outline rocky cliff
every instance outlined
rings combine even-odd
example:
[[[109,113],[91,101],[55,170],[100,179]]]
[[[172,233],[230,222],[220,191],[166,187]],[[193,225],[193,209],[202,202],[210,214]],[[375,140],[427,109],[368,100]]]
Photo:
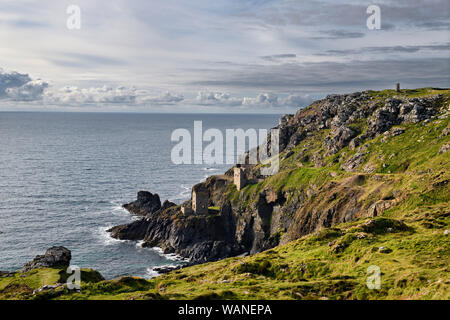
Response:
[[[293,115],[283,116],[278,127],[282,131],[280,171],[264,180],[252,179],[258,175],[259,166],[244,168],[250,182],[239,191],[233,183],[233,169],[222,176],[212,176],[192,189],[206,194],[208,208],[200,214],[190,211],[192,198],[181,206],[165,201],[162,205],[158,195],[140,191],[137,201],[124,206],[132,213],[142,217],[133,223],[112,228],[110,234],[119,239],[144,240],[145,245],[162,247],[166,252],[174,252],[190,258],[196,265],[169,272],[150,280],[128,276],[106,281],[96,270],[81,269],[82,290],[69,290],[66,283],[68,275],[65,270],[71,258],[70,250],[55,246],[25,265],[22,272],[0,271],[0,299],[237,299],[251,300],[290,299],[390,299],[449,299],[450,249],[450,188],[450,134],[449,90],[427,88],[413,90],[369,92],[326,97]],[[370,288],[368,280],[377,273],[376,268],[381,276],[379,289]],[[257,253],[242,257],[221,258],[248,253]],[[221,260],[203,265],[198,262]]]
[[[447,188],[447,173],[439,173],[434,168],[423,173],[422,162],[430,150],[420,145],[426,143],[434,151],[427,157],[448,163],[448,149],[449,90],[429,89],[404,90],[400,93],[389,90],[379,92],[369,91],[343,95],[331,95],[292,115],[284,115],[277,127],[280,131],[280,169],[278,173],[263,180],[254,181],[238,192],[233,183],[231,169],[224,176],[211,176],[200,186],[207,190],[210,209],[207,214],[198,215],[182,213],[182,207],[167,202],[162,207],[158,196],[140,191],[137,202],[123,206],[133,213],[141,214],[145,217],[131,224],[114,227],[110,231],[112,236],[119,239],[144,240],[144,245],[161,247],[166,253],[176,253],[197,262],[205,262],[248,253],[253,254],[294,240],[323,228],[360,218],[380,216],[385,211],[410,201],[413,193],[409,186],[411,176],[430,179],[439,188]],[[246,166],[248,176],[257,176],[260,166]],[[182,206],[190,206],[190,199]]]

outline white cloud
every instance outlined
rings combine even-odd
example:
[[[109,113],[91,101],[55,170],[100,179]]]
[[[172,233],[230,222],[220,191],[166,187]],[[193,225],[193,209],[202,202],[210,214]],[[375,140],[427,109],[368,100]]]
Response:
[[[261,93],[254,97],[245,97],[241,98],[235,97],[228,93],[209,91],[200,91],[197,96],[195,102],[199,105],[208,106],[237,107],[241,107],[244,109],[257,108],[255,109],[270,108],[300,108],[309,105],[313,99],[308,95],[289,95],[283,98],[273,93]]]
[[[114,88],[105,86],[101,87],[81,88],[74,86],[67,86],[55,92],[48,92],[46,95],[46,102],[54,104],[97,104],[120,103],[127,104],[135,102],[136,97],[133,89],[128,89],[124,87],[120,87]]]
[[[144,104],[159,105],[169,105],[176,104],[184,100],[184,99],[183,95],[169,92],[166,92],[158,96],[154,96],[150,95],[145,91],[140,91],[137,98],[137,101]]]
[[[265,109],[286,109],[303,107],[311,102],[312,98],[307,95],[289,95],[285,97],[281,97],[274,93],[266,92],[259,94],[255,97],[239,96],[226,92],[204,90],[199,92],[194,99],[185,99],[183,95],[167,91],[157,94],[146,89],[139,89],[133,86],[129,87],[123,86],[108,86],[90,87],[66,86],[59,89],[51,88],[47,82],[40,79],[32,80],[29,75],[16,72],[3,72],[0,68],[0,99],[5,99],[15,101],[29,102],[42,100],[45,105],[61,107],[76,107],[89,106],[98,107],[115,105],[125,107],[180,106],[186,105],[202,107],[215,107],[220,110],[229,107],[234,109],[254,111]]]
[[[243,99],[243,104],[247,106],[257,106],[274,107],[278,106],[279,103],[277,95],[272,93],[261,93],[255,98],[247,98],[247,97]]]
[[[312,96],[306,95],[288,95],[287,97],[281,98],[276,94],[272,93],[261,93],[255,98],[251,98],[245,97],[242,103],[244,106],[251,107],[274,108],[293,108],[297,109],[309,105],[313,100]]]
[[[151,95],[147,90],[137,89],[133,87],[128,88],[123,86],[116,87],[106,86],[99,87],[79,88],[75,86],[67,86],[55,92],[47,92],[45,96],[46,103],[60,105],[84,105],[88,104],[101,105],[115,104],[130,105],[170,105],[180,102],[185,98],[181,95],[168,92],[158,95]]]
[[[207,91],[199,91],[195,102],[200,105],[209,106],[238,106],[242,105],[242,99],[234,98],[228,93],[215,92]]]

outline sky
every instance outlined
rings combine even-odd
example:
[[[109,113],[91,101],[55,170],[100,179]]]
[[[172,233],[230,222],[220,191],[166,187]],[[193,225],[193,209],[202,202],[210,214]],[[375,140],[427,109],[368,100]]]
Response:
[[[373,1],[335,0],[105,0],[92,1],[82,0],[59,1],[0,0],[0,111],[183,112],[206,112],[291,113],[329,94],[393,88],[398,81],[405,88],[428,87],[450,87],[450,0],[383,0]],[[372,15],[366,11],[370,5],[380,6],[380,29],[369,30],[366,20]],[[80,29],[67,28],[68,19],[73,23],[74,11],[67,11],[74,4],[80,9]]]

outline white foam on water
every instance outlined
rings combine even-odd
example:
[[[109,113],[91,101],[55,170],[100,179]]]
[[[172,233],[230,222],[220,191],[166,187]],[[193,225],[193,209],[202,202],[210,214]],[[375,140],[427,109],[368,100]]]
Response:
[[[110,236],[110,233],[106,231],[114,226],[110,225],[109,226],[103,227],[99,227],[95,233],[96,236],[106,245],[113,245],[115,244],[127,242],[129,240],[124,240],[116,239]]]
[[[217,171],[220,169],[207,167],[205,168],[203,168],[203,170],[208,171]]]
[[[161,275],[156,271],[153,270],[153,267],[149,267],[148,269],[147,267],[146,274],[145,278],[151,279],[157,277]]]
[[[153,250],[163,257],[169,260],[174,261],[187,262],[190,260],[173,253],[169,254],[164,254],[162,249],[159,247],[152,247],[151,249]]]
[[[174,199],[174,201],[184,201],[188,199],[189,199],[191,192],[191,187],[187,185],[183,184],[181,186],[182,190]]]
[[[118,215],[123,216],[124,213],[128,214],[128,211],[122,207],[122,204],[121,204],[116,201],[110,201],[110,202],[112,206],[111,211],[114,215]]]
[[[164,265],[155,266],[151,267],[148,267],[146,271],[146,278],[150,279],[156,277],[160,276],[161,274],[153,269],[157,268],[161,268],[168,267],[173,268],[177,267],[177,265],[171,264],[166,264]]]
[[[137,242],[136,245],[137,248],[143,248],[143,246],[142,246],[145,241],[143,240],[141,240]]]

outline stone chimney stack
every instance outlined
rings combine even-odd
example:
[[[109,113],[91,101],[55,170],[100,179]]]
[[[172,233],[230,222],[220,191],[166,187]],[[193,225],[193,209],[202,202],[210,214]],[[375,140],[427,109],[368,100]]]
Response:
[[[234,169],[234,184],[235,184],[238,191],[245,187],[247,182],[245,175],[244,169],[238,163]]]
[[[193,187],[192,192],[192,209],[195,214],[200,215],[204,215],[208,214],[209,194],[209,192],[207,188],[202,184],[198,184]]]
[[[400,83],[397,83],[396,86],[396,92],[400,92]]]

